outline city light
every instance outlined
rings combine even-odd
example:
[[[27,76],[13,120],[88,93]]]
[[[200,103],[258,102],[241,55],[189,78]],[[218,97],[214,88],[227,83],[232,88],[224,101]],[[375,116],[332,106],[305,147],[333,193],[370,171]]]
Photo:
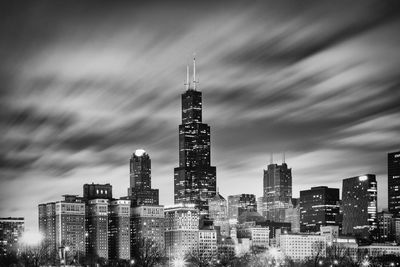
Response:
[[[185,260],[186,259],[180,258],[175,258],[172,262],[173,266],[176,267],[185,267],[187,263]]]
[[[370,261],[367,259],[366,259],[362,262],[362,266],[370,266]]]
[[[365,175],[363,176],[359,176],[359,180],[361,181],[365,181],[369,178]]]
[[[39,245],[43,238],[42,234],[38,232],[34,232],[28,231],[24,233],[21,239],[21,243],[27,246],[35,246]]]

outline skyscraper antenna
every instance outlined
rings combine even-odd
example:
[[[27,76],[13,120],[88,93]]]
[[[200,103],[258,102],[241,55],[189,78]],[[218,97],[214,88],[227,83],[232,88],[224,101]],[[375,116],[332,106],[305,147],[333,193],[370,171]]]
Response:
[[[194,54],[193,63],[193,89],[196,90],[196,67],[195,56]]]
[[[186,90],[189,90],[190,86],[189,75],[189,65],[187,65],[186,68],[186,83],[184,85],[186,86]]]

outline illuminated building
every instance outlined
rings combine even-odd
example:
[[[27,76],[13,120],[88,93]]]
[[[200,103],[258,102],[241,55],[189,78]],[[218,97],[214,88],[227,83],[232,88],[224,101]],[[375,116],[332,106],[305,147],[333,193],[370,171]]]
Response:
[[[216,167],[210,165],[211,152],[210,131],[210,127],[206,124],[202,122],[202,93],[196,89],[197,82],[195,76],[195,60],[193,66],[193,87],[190,86],[189,77],[189,67],[187,71],[186,92],[182,94],[182,123],[179,127],[179,166],[174,169],[174,198],[175,204],[184,203],[184,204],[191,203],[200,210],[200,214],[208,214],[208,200],[212,198],[216,193]]]
[[[292,198],[291,205],[285,211],[285,220],[283,221],[290,223],[291,225],[291,232],[294,233],[299,233],[300,231],[300,206],[299,199],[295,198]]]
[[[199,214],[197,209],[194,204],[182,204],[170,207],[164,209],[165,219],[165,249],[166,253],[169,258],[182,258],[189,253],[194,253],[198,251],[199,225]]]
[[[246,211],[254,211],[254,213],[257,209],[257,204],[255,195],[251,194],[240,194],[238,195],[234,195],[228,196],[228,218],[231,220],[238,219],[241,214],[242,213]]]
[[[364,237],[368,236],[377,229],[377,184],[375,175],[368,174],[360,176],[348,178],[343,180],[342,195],[343,222],[342,231],[343,235],[361,235]]]
[[[393,227],[393,214],[392,214],[387,211],[382,211],[377,213],[378,227],[378,234],[379,232],[378,240],[381,242],[389,241],[393,241],[395,236],[394,234]]]
[[[284,234],[284,233],[280,235],[280,247],[283,254],[288,257],[295,261],[300,261],[304,260],[309,257],[314,257],[318,254],[320,257],[324,257],[326,255],[327,237],[326,235],[306,234]]]
[[[202,258],[205,258],[211,260],[212,257],[216,256],[217,252],[217,231],[214,229],[200,229],[198,233],[198,246],[199,256],[200,254]]]
[[[159,189],[151,189],[151,161],[150,157],[145,150],[141,149],[137,149],[130,159],[130,186],[128,189],[128,195],[131,200],[132,207],[140,205],[159,205]]]
[[[388,153],[388,204],[389,212],[393,214],[396,217],[400,216],[400,150],[399,152]]]
[[[228,215],[227,202],[218,192],[214,197],[208,200],[209,212],[209,218],[213,221],[213,225],[216,226],[220,227],[220,232],[222,236],[229,236],[229,226]]]
[[[131,245],[132,253],[136,246],[140,246],[140,241],[145,239],[149,240],[161,248],[165,247],[164,246],[164,206],[145,206],[143,205],[132,208],[131,221],[131,241]]]
[[[19,218],[21,217],[15,218],[9,217],[7,218],[0,218],[0,256],[6,255],[11,252],[17,252],[18,250],[19,241],[24,233],[24,218]]]
[[[58,253],[58,249],[56,241],[56,217],[55,202],[50,202],[38,205],[39,213],[38,211],[39,217],[39,232],[42,234],[44,241],[47,245],[47,256],[50,258]]]
[[[112,185],[108,184],[97,184],[91,183],[93,184],[84,184],[83,189],[83,197],[85,201],[91,200],[94,199],[107,199],[111,200],[112,198]]]
[[[109,218],[109,259],[123,259],[127,260],[131,258],[130,250],[131,242],[130,217],[130,212],[131,206],[130,200],[124,200],[120,199],[111,201],[109,208],[110,213]]]
[[[261,227],[260,226],[256,227],[253,227],[249,228],[250,234],[250,238],[252,242],[252,246],[255,247],[261,247],[265,248],[269,246],[269,238],[270,232],[269,228],[265,227]]]
[[[338,203],[339,201],[339,189],[333,188],[329,188],[325,186],[320,186],[310,188],[312,189],[300,191],[300,232],[320,232],[320,226],[335,225],[339,225],[338,217],[340,208]]]
[[[268,166],[267,170],[264,170],[264,177],[263,181],[264,193],[263,198],[266,214],[261,214],[269,220],[277,222],[285,222],[285,210],[289,207],[291,203],[292,191],[292,174],[291,169],[289,169],[286,163],[282,163],[282,165],[274,164],[270,163]]]
[[[89,258],[93,258],[100,257],[108,260],[109,255],[108,232],[108,209],[109,201],[106,199],[93,199],[88,201],[88,214],[87,221],[88,230],[87,228],[88,236],[88,248],[87,253]]]

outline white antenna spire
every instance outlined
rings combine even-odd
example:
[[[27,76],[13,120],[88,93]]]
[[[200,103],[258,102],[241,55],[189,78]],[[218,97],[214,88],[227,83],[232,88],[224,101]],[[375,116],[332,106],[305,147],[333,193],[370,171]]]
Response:
[[[189,65],[187,65],[186,68],[186,83],[183,85],[185,85],[187,90],[189,90],[190,86],[189,75]]]
[[[196,90],[196,82],[197,84],[196,79],[196,67],[195,56],[194,54],[193,63],[193,89]]]

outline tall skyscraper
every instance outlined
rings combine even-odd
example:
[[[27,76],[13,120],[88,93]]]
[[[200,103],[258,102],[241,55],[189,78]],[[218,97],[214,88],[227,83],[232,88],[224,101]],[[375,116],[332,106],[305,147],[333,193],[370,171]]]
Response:
[[[211,199],[216,193],[216,167],[210,165],[211,152],[210,145],[210,127],[206,124],[202,123],[202,93],[196,89],[197,82],[195,68],[195,59],[193,65],[193,87],[190,86],[189,77],[189,67],[187,67],[187,71],[186,92],[182,94],[182,123],[179,127],[179,167],[174,168],[174,196],[175,204],[182,203],[192,203],[199,209],[201,214],[207,214],[208,210],[208,199]]]
[[[143,149],[137,149],[130,159],[130,186],[128,189],[128,195],[131,200],[132,207],[140,205],[159,205],[159,189],[151,189],[151,160],[148,154]]]
[[[0,218],[0,256],[6,255],[8,253],[13,252],[17,253],[19,246],[19,241],[22,236],[24,232],[24,218],[19,218],[21,217],[15,218],[9,217],[7,218]]]
[[[256,211],[257,209],[257,203],[255,195],[251,194],[238,194],[240,195],[236,195],[228,196],[228,215],[229,219],[238,219],[241,214],[242,213],[246,211]]]
[[[264,191],[264,207],[266,211],[266,214],[262,214],[268,220],[278,222],[285,222],[285,209],[289,208],[291,204],[292,190],[292,174],[291,169],[289,169],[286,163],[282,163],[282,165],[273,164],[271,163],[265,171],[264,169],[264,177],[263,181]]]
[[[317,187],[313,187],[309,190],[300,191],[300,232],[319,232],[321,226],[339,225],[339,219],[338,221],[339,211],[339,189],[333,188],[329,188],[325,186],[321,186]]]
[[[372,174],[367,174],[365,175],[343,179],[342,196],[343,222],[342,231],[343,235],[360,235],[365,237],[377,229],[377,187],[376,176]]]
[[[400,216],[400,151],[396,152],[388,153],[388,202],[389,212],[393,214],[396,218]]]

